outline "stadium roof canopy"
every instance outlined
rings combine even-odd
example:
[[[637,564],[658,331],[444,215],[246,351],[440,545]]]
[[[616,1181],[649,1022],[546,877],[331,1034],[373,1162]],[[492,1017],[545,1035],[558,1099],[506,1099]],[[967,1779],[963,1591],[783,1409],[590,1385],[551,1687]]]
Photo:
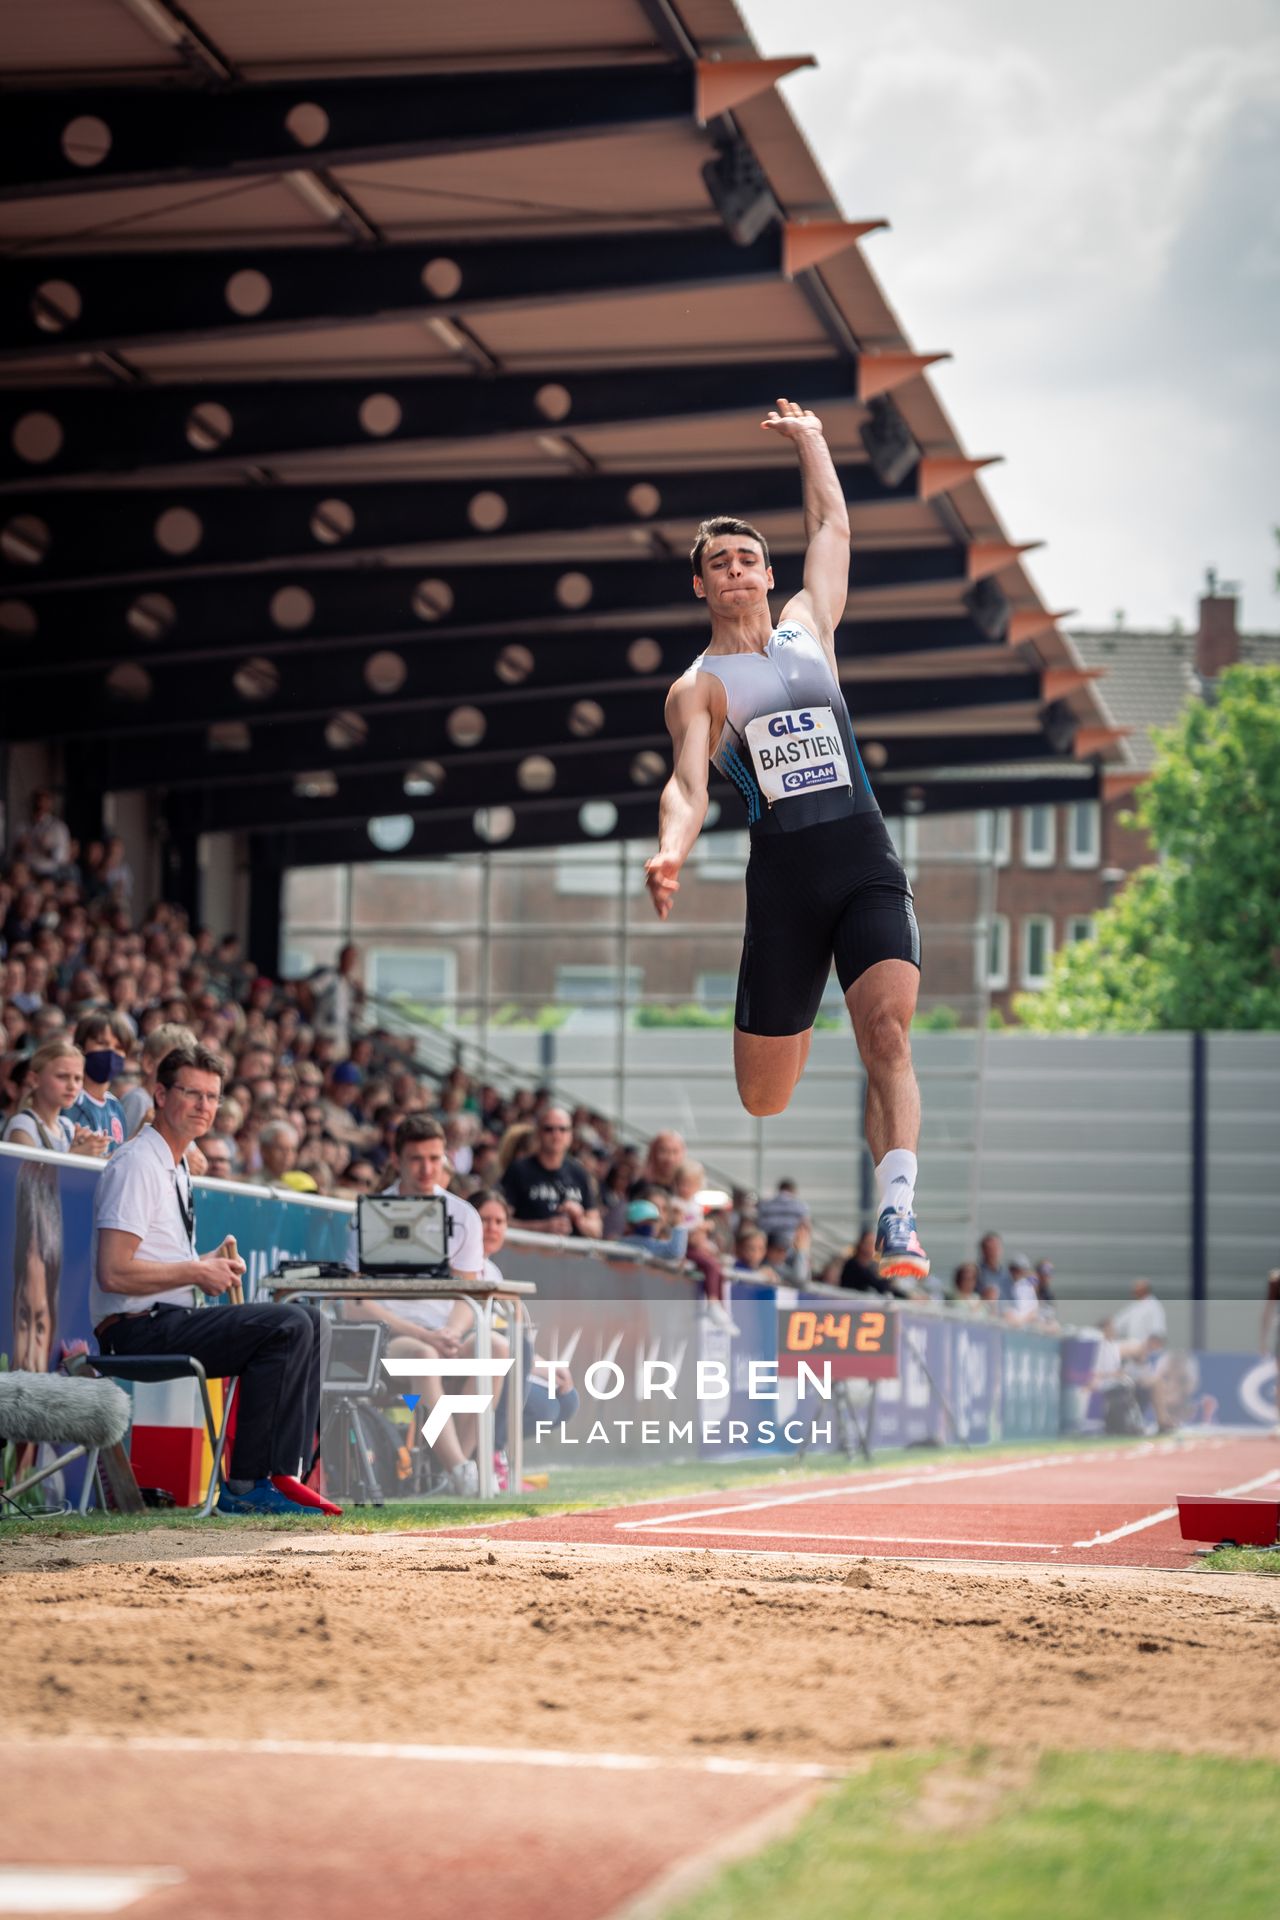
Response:
[[[662,696],[705,632],[689,593],[688,545],[703,513],[737,511],[766,531],[782,592],[798,584],[803,532],[794,459],[757,422],[780,392],[820,409],[852,504],[854,589],[838,645],[868,768],[887,813],[1088,795],[1124,748],[1078,659],[1040,600],[941,406],[862,249],[882,208],[839,209],[775,83],[796,62],[763,61],[730,0],[473,0],[457,8],[388,0],[66,0],[4,12],[0,128],[0,733],[60,743],[72,817],[112,791],[151,789],[173,849],[192,868],[200,833],[249,834],[254,864],[270,867],[649,833],[668,759]]]

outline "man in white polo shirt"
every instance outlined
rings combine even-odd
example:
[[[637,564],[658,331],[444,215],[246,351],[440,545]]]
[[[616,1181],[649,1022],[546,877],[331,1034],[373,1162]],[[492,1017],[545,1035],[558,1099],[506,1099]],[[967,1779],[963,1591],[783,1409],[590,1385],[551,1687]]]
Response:
[[[449,1264],[453,1276],[469,1282],[479,1278],[484,1266],[483,1227],[474,1207],[446,1190],[445,1137],[443,1126],[427,1115],[413,1114],[401,1121],[395,1136],[396,1181],[382,1192],[396,1197],[438,1196],[444,1198],[448,1223]],[[361,1321],[377,1320],[387,1327],[390,1337],[386,1350],[388,1357],[457,1357],[467,1351],[463,1338],[465,1308],[448,1299],[359,1300],[349,1303],[348,1317]],[[436,1460],[448,1474],[453,1492],[473,1496],[479,1492],[478,1465],[474,1457],[476,1420],[473,1415],[451,1417],[431,1445]],[[443,1381],[423,1376],[405,1384],[430,1408],[443,1390]],[[354,1223],[348,1245],[347,1266],[359,1273],[358,1238]],[[495,1340],[495,1354],[502,1344]]]
[[[237,1423],[231,1467],[216,1510],[236,1514],[341,1511],[303,1485],[300,1477],[311,1454],[331,1328],[317,1309],[299,1305],[241,1304],[200,1311],[228,1292],[245,1270],[245,1262],[219,1250],[200,1256],[196,1252],[194,1199],[186,1149],[211,1125],[221,1094],[223,1068],[218,1055],[203,1047],[178,1047],[163,1058],[155,1078],[155,1122],[122,1146],[107,1164],[95,1193],[91,1312],[102,1353],[138,1355],[188,1354],[200,1360],[210,1377],[239,1376]]]

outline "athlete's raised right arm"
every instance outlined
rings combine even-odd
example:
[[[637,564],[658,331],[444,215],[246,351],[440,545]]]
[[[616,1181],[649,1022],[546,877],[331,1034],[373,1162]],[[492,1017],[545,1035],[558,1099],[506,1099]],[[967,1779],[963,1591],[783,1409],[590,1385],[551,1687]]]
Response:
[[[664,714],[673,744],[673,772],[661,795],[659,822],[659,852],[645,863],[646,883],[659,918],[666,919],[679,886],[678,875],[704,823],[708,805],[708,784],[712,711],[705,684],[697,674],[686,675],[670,689]]]

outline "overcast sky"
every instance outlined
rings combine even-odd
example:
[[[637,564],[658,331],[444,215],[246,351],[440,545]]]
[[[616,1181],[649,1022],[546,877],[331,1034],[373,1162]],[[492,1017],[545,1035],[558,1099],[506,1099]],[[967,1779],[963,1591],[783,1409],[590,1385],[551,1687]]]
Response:
[[[913,345],[957,356],[930,374],[968,452],[1007,456],[985,477],[1012,538],[1048,540],[1030,567],[1049,604],[1080,608],[1079,624],[1109,624],[1121,608],[1129,625],[1192,624],[1206,566],[1243,588],[1242,625],[1253,630],[1280,630],[1274,528],[1280,511],[1280,0],[938,0],[738,0],[764,53],[815,53],[821,66],[782,83],[787,98],[848,216],[887,216],[893,228],[863,246]]]

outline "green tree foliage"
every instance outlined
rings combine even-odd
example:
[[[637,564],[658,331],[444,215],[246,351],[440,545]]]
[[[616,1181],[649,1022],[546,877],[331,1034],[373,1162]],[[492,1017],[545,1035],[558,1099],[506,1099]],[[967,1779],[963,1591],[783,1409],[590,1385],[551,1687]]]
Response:
[[[1192,701],[1174,726],[1156,733],[1157,765],[1137,797],[1136,820],[1150,837],[1157,862],[1134,873],[1109,907],[1097,916],[1094,936],[1058,952],[1044,993],[1020,996],[1015,1006],[1024,1025],[1043,1031],[1255,1030],[1280,1026],[1280,668],[1239,665],[1224,671],[1211,702]]]

